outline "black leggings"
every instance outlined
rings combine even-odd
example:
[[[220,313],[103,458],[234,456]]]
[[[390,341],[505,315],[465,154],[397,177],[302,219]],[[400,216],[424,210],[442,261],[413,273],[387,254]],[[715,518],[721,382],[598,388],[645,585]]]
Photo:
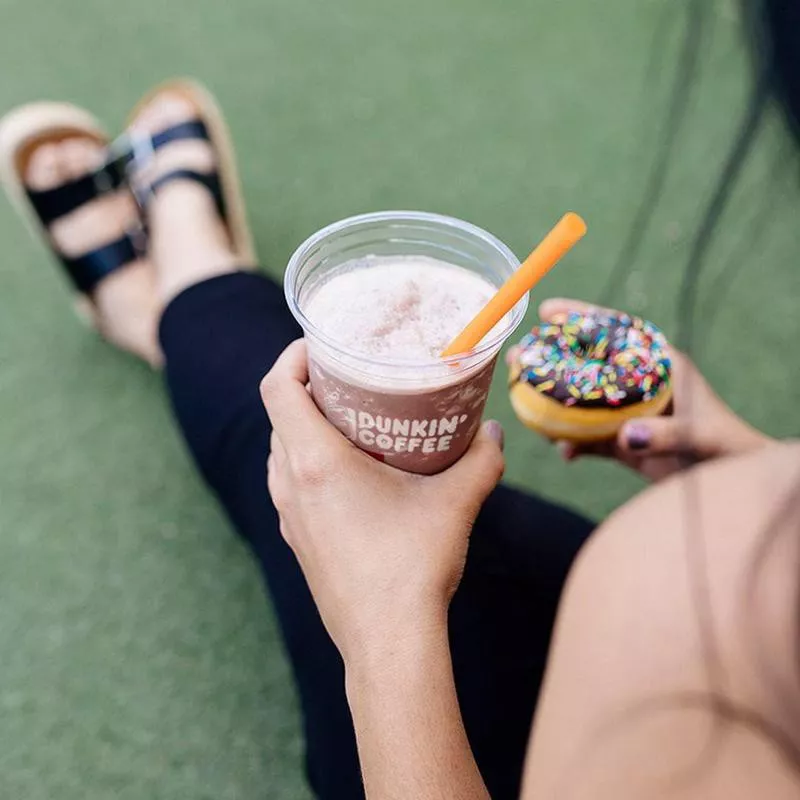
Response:
[[[325,800],[353,800],[364,797],[352,724],[345,694],[342,661],[322,624],[298,564],[279,532],[277,515],[266,490],[265,469],[271,430],[259,397],[259,382],[285,347],[302,334],[287,309],[279,286],[259,274],[238,273],[215,278],[187,289],[168,306],[161,323],[160,336],[166,359],[166,378],[175,413],[198,468],[219,499],[235,527],[257,557],[273,601],[298,688],[302,709],[308,777],[315,794]],[[464,577],[450,609],[450,632],[457,691],[471,747],[494,800],[518,798],[523,759],[558,600],[569,566],[593,525],[574,513],[501,485],[487,501],[475,526]]]

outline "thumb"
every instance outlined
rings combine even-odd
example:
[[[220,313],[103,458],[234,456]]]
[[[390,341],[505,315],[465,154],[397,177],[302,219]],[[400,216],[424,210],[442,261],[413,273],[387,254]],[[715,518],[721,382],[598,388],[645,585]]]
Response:
[[[700,455],[706,448],[702,435],[688,419],[670,416],[638,419],[625,423],[619,433],[617,443],[621,452],[635,456]]]
[[[483,423],[464,456],[446,472],[454,488],[474,499],[481,505],[502,477],[505,467],[503,452],[504,435],[502,425],[493,419]]]

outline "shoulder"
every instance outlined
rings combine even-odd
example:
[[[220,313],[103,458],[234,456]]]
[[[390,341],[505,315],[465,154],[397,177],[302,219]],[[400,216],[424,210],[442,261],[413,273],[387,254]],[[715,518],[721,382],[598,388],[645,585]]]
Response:
[[[800,588],[800,443],[773,444],[747,456],[720,460],[689,470],[645,491],[614,514],[603,524],[580,557],[569,586],[578,593],[602,590],[633,604],[630,615],[648,619],[686,639],[681,657],[698,657],[706,669],[708,657],[718,658],[737,691],[753,700],[768,702],[760,687],[767,675],[759,663],[767,656],[772,665],[783,663],[797,681],[793,646],[800,635],[797,599]]]
[[[665,513],[665,509],[671,509],[685,518],[688,513],[695,511],[690,502],[701,500],[701,509],[717,517],[726,517],[725,508],[748,508],[747,520],[756,521],[769,511],[768,504],[781,499],[798,490],[800,482],[800,441],[773,442],[742,456],[714,460],[675,475],[671,478],[655,485],[641,493],[611,516],[602,527],[608,530],[615,529],[630,522],[633,517],[660,509],[656,519],[665,518],[674,523],[673,513]],[[717,503],[721,499],[727,500],[722,504]]]
[[[645,490],[609,517],[600,527],[579,559],[576,575],[593,568],[594,562],[626,553],[627,557],[638,557],[645,553],[689,556],[700,540],[708,550],[710,578],[723,578],[730,575],[726,568],[751,556],[764,547],[765,535],[771,541],[778,539],[777,533],[793,526],[798,535],[790,538],[800,553],[800,530],[796,527],[800,520],[800,442],[775,443],[745,456],[717,460],[688,470]]]
[[[606,521],[581,553],[565,589],[531,755],[534,766],[542,757],[572,772],[563,738],[567,731],[594,731],[594,741],[626,786],[641,784],[643,793],[659,771],[662,779],[698,766],[720,715],[728,720],[724,751],[702,785],[703,797],[739,796],[738,792],[719,794],[714,787],[733,778],[741,790],[771,787],[766,797],[796,796],[793,772],[775,766],[783,754],[774,744],[800,740],[800,730],[795,730],[800,696],[795,648],[800,632],[796,599],[800,581],[800,444],[776,444],[749,456],[703,465],[643,492]],[[547,729],[561,729],[561,749],[556,753]],[[773,726],[774,738],[763,737],[764,725]],[[578,744],[572,748],[572,759],[578,759]],[[592,748],[589,735],[583,747]],[[552,765],[542,772],[553,775]]]

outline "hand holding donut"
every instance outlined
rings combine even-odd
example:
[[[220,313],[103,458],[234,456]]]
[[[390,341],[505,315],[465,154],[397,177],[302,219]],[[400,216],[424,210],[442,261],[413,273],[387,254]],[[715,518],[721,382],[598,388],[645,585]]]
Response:
[[[626,420],[621,414],[616,435],[592,441],[580,436],[570,436],[568,441],[556,435],[550,437],[558,442],[563,457],[572,460],[583,455],[596,455],[616,458],[653,481],[666,476],[693,462],[746,452],[772,441],[738,417],[714,392],[695,366],[686,356],[672,348],[662,353],[663,336],[652,326],[639,320],[632,324],[636,331],[630,334],[631,341],[640,341],[636,338],[644,325],[646,334],[655,338],[652,357],[639,371],[646,376],[652,370],[654,381],[658,380],[657,364],[666,364],[670,373],[664,382],[664,392],[651,390],[649,394],[639,393],[636,398],[641,404],[643,396],[646,414],[634,414],[631,409]],[[568,299],[554,299],[543,302],[539,310],[542,322],[557,325],[567,320],[597,314],[624,321],[632,319],[618,311],[600,309],[584,302]],[[513,348],[507,356],[514,376],[515,365],[525,360],[519,348]],[[670,390],[669,400],[658,409],[659,399],[665,399],[667,386]],[[609,413],[626,412],[624,407]]]

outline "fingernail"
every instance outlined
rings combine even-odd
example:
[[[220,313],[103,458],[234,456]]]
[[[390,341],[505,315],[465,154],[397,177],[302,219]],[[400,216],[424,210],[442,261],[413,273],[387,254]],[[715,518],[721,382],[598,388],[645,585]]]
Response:
[[[496,442],[501,449],[504,447],[504,431],[501,423],[495,420],[490,420],[484,423],[484,429],[487,435]]]
[[[626,439],[628,446],[631,450],[639,451],[647,449],[650,445],[651,441],[651,432],[647,427],[642,425],[632,424],[626,430]]]

